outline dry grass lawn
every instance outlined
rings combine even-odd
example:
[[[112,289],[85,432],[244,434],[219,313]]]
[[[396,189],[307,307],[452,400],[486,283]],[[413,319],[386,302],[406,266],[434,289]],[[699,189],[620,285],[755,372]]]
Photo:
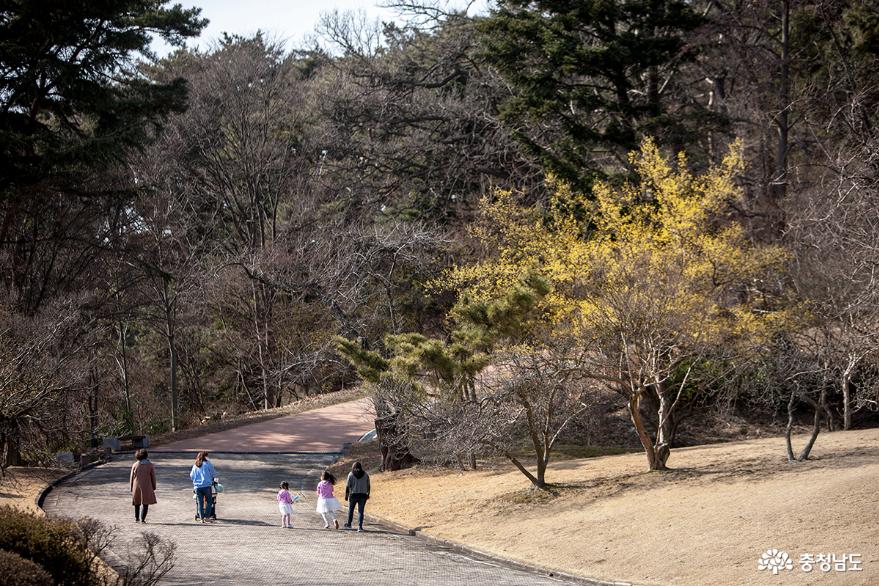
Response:
[[[821,434],[813,451],[814,461],[789,465],[784,458],[784,438],[771,438],[674,450],[669,464],[676,469],[666,473],[645,473],[645,457],[640,453],[561,461],[552,465],[547,477],[555,485],[550,493],[535,493],[527,489],[527,480],[510,466],[468,473],[422,470],[375,474],[369,512],[409,527],[419,527],[425,534],[462,543],[494,554],[583,576],[645,584],[703,585],[778,584],[879,584],[879,429]],[[861,553],[863,572],[802,572],[796,563],[800,553]],[[756,570],[759,555],[771,546],[789,552],[796,565],[790,574],[776,576]]]
[[[36,506],[36,500],[41,491],[54,480],[69,472],[67,469],[47,468],[11,467],[4,472],[4,476],[0,481],[0,506],[11,506],[42,515],[43,511]]]

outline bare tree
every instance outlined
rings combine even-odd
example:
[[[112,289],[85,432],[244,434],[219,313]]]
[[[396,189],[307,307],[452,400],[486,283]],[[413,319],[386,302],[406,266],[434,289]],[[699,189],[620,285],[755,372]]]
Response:
[[[86,357],[91,340],[89,329],[95,325],[84,319],[76,303],[52,302],[39,317],[22,316],[8,307],[0,308],[0,440],[2,447],[0,469],[21,463],[21,451],[25,448],[32,452],[51,450],[53,440],[60,443],[75,434],[77,427],[69,422],[66,416],[83,396],[89,374],[88,362]]]
[[[178,370],[180,318],[183,304],[202,287],[205,275],[204,257],[209,255],[211,246],[210,235],[199,223],[203,218],[198,213],[188,191],[179,184],[179,177],[153,152],[153,158],[143,157],[134,178],[143,185],[142,194],[135,207],[126,260],[139,274],[142,299],[141,318],[151,323],[164,338],[167,344],[169,365],[170,419],[171,430],[176,430],[180,427]],[[161,149],[164,144],[160,143],[156,148]]]
[[[818,179],[814,185],[797,193],[790,203],[790,228],[785,238],[794,253],[793,284],[798,295],[806,303],[813,319],[809,326],[821,332],[812,342],[820,344],[826,356],[828,373],[842,398],[843,429],[849,429],[859,400],[851,396],[859,373],[869,389],[869,368],[863,368],[879,355],[879,276],[875,259],[879,253],[879,223],[875,211],[879,203],[879,135],[864,128],[860,111],[865,105],[861,94],[850,94],[850,101],[839,115],[840,123],[851,129],[844,140],[829,140],[819,136],[818,120],[808,119],[809,126],[815,129],[814,142],[819,148],[812,170]]]
[[[151,586],[161,583],[162,579],[175,565],[176,545],[173,541],[163,538],[152,532],[142,532],[138,538],[128,546],[128,552],[122,556],[123,565],[117,568],[118,577],[110,575],[95,575],[96,582],[106,586]],[[100,571],[95,564],[96,560],[111,549],[116,541],[117,529],[93,518],[83,517],[76,521],[82,541],[83,547],[88,556],[89,564],[96,573]]]
[[[483,64],[474,20],[458,11],[424,5],[431,24],[425,27],[418,17],[408,26],[366,27],[351,14],[326,14],[318,31],[332,52],[341,53],[313,80],[317,111],[323,126],[327,174],[321,177],[332,191],[353,210],[372,215],[414,217],[433,223],[455,225],[457,219],[469,217],[480,197],[496,185],[526,187],[534,193],[543,193],[542,172],[522,151],[498,118],[499,105],[509,91],[495,71]],[[419,10],[414,1],[407,9]]]
[[[484,394],[481,427],[485,435],[479,440],[491,449],[502,454],[538,489],[547,488],[546,471],[555,445],[569,424],[586,411],[589,391],[587,381],[582,379],[582,358],[570,349],[556,346],[541,349],[537,352],[507,352],[497,357],[499,381],[486,381],[487,390]],[[533,452],[535,472],[531,472],[523,463],[517,450],[524,440]]]

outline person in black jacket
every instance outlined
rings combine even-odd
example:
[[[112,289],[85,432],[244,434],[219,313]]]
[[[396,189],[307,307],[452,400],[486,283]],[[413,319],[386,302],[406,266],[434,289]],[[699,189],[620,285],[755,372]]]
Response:
[[[347,478],[345,495],[348,502],[348,518],[345,527],[351,530],[354,511],[356,505],[359,513],[358,520],[358,532],[363,532],[363,521],[365,505],[370,493],[370,480],[368,474],[364,471],[360,461],[353,463],[352,469]]]

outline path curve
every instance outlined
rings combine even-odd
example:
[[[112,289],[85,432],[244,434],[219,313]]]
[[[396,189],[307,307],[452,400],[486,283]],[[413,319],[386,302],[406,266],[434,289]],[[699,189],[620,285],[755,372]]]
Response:
[[[325,530],[315,510],[314,490],[320,472],[335,459],[342,443],[357,438],[367,425],[362,409],[358,420],[352,413],[352,406],[343,404],[170,444],[150,452],[158,475],[157,505],[151,506],[146,526],[135,523],[127,484],[132,457],[117,457],[111,462],[80,474],[54,488],[44,500],[44,509],[50,517],[94,517],[118,528],[117,539],[107,560],[113,564],[125,557],[145,529],[177,543],[176,567],[162,581],[167,584],[273,585],[278,584],[327,585],[334,584],[393,585],[556,585],[565,581],[477,556],[471,556],[375,525],[366,525],[366,532]],[[218,474],[226,490],[218,499],[218,523],[202,525],[193,521],[194,503],[188,473],[192,463],[192,450],[209,449]],[[280,529],[275,496],[279,483],[286,480],[305,499],[294,507],[294,529]],[[373,481],[373,492],[382,491],[380,478]],[[347,423],[337,427],[335,416]],[[345,490],[340,486],[335,490],[340,497]],[[270,453],[285,450],[298,453]]]
[[[288,453],[305,452],[338,453],[345,443],[355,442],[365,433],[374,428],[374,415],[371,399],[364,398],[287,416],[182,440],[155,447],[151,452],[184,452],[206,450],[213,452],[240,453]]]

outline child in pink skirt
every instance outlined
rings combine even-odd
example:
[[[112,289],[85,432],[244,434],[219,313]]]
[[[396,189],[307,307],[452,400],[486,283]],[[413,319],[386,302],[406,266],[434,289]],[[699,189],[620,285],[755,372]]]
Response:
[[[277,493],[277,501],[280,512],[282,516],[282,528],[292,528],[292,522],[291,518],[292,514],[292,505],[294,500],[289,491],[289,482],[282,482],[280,486],[281,490]]]
[[[324,529],[329,529],[329,524],[331,519],[335,529],[339,529],[339,524],[335,517],[337,511],[341,509],[340,503],[334,496],[333,491],[333,487],[336,481],[335,477],[328,471],[324,471],[321,476],[321,480],[317,486],[316,492],[318,496],[316,510],[324,520],[325,525]]]

